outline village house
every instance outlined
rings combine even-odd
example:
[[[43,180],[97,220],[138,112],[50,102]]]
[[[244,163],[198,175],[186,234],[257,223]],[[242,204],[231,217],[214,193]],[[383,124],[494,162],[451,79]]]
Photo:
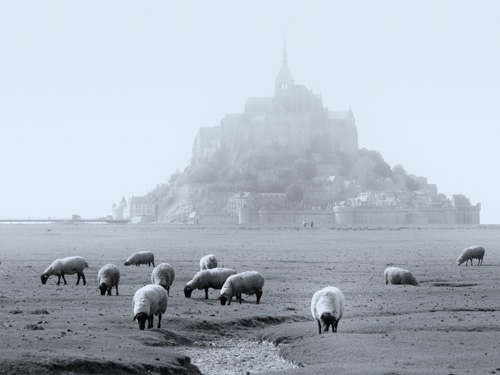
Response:
[[[239,213],[239,209],[247,207],[247,202],[252,194],[249,192],[240,192],[238,193],[233,195],[229,197],[227,204],[227,211],[229,215],[238,217]]]
[[[153,197],[147,196],[137,197],[133,196],[130,200],[129,205],[129,213],[131,218],[136,217],[141,217],[143,216],[151,218],[157,218],[156,206]]]

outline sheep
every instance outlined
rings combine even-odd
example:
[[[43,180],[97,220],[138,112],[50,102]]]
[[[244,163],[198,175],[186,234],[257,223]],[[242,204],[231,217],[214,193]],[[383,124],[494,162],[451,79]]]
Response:
[[[167,292],[168,297],[169,295],[169,291],[175,277],[175,272],[172,266],[168,263],[161,263],[153,269],[151,276],[151,283],[162,286]]]
[[[235,270],[227,268],[212,268],[214,269],[203,270],[199,271],[186,285],[184,289],[184,293],[186,298],[190,298],[193,290],[196,289],[200,290],[205,289],[205,299],[208,299],[208,288],[221,289],[229,276],[237,274]]]
[[[405,269],[400,268],[396,267],[387,267],[384,272],[384,278],[386,284],[397,284],[406,285],[408,284],[417,286],[419,284],[415,277],[413,276],[411,272]]]
[[[166,291],[162,286],[158,285],[149,284],[137,290],[134,295],[132,303],[134,317],[132,321],[138,320],[139,330],[144,330],[146,319],[148,322],[148,329],[153,327],[153,321],[154,315],[158,315],[158,323],[157,328],[161,328],[161,319],[166,310],[168,297]]]
[[[105,295],[106,291],[109,296],[112,295],[111,291],[114,286],[116,289],[116,293],[117,297],[119,294],[118,290],[118,286],[120,278],[120,272],[119,268],[115,265],[111,264],[107,264],[99,270],[97,277],[98,281],[98,288],[100,289],[101,295]]]
[[[143,251],[141,252],[136,252],[134,253],[130,256],[129,257],[124,264],[125,266],[134,265],[138,266],[141,264],[148,264],[148,266],[153,265],[153,267],[155,267],[154,260],[154,255],[152,252],[148,251]]]
[[[342,317],[345,303],[345,298],[342,292],[338,287],[328,286],[315,292],[311,301],[311,312],[313,317],[317,322],[320,335],[322,332],[322,324],[323,326],[323,331],[328,333],[330,325],[332,328],[332,333],[337,332],[338,323]]]
[[[229,300],[228,305],[231,303],[232,296],[236,296],[237,300],[242,304],[242,294],[250,295],[255,294],[257,298],[256,304],[259,304],[265,279],[263,275],[256,271],[246,271],[235,275],[229,276],[222,287],[220,294],[221,305],[225,305],[226,301]]]
[[[45,285],[50,275],[58,275],[58,280],[57,285],[60,285],[61,276],[65,284],[67,284],[65,277],[65,275],[71,275],[76,273],[78,277],[77,280],[76,285],[78,285],[81,277],[83,280],[83,285],[86,285],[86,281],[84,273],[83,274],[84,269],[89,267],[88,264],[83,257],[79,256],[66,257],[68,258],[58,259],[54,260],[50,266],[42,273],[41,278],[41,282]]]
[[[203,270],[217,268],[218,263],[217,259],[214,254],[204,255],[200,260],[200,270]]]
[[[467,266],[469,259],[471,263],[472,266],[473,264],[473,259],[476,258],[478,259],[478,265],[482,264],[485,251],[484,247],[480,246],[470,246],[472,247],[465,248],[457,260],[457,265],[460,266],[465,260]]]

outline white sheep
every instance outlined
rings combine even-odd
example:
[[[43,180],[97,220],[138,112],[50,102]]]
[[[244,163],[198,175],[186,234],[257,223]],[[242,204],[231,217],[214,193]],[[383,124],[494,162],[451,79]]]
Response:
[[[345,302],[345,298],[342,292],[338,287],[328,286],[314,293],[311,302],[311,311],[313,318],[317,321],[320,335],[322,332],[322,324],[324,332],[328,332],[331,325],[332,329],[332,333],[337,332],[338,324],[343,314]]]
[[[473,264],[473,259],[476,258],[478,259],[478,265],[482,264],[485,251],[484,247],[480,246],[472,246],[464,249],[459,257],[456,262],[459,267],[465,260],[467,266],[469,259],[471,263],[472,266]]]
[[[227,268],[212,268],[214,269],[203,270],[199,271],[186,285],[184,289],[185,297],[190,298],[193,290],[196,289],[200,290],[205,289],[205,299],[208,299],[208,288],[221,289],[229,276],[237,274],[235,270]]]
[[[168,263],[161,263],[153,269],[151,276],[151,283],[162,286],[166,291],[169,296],[170,285],[171,286],[174,280],[175,276],[175,272],[172,266]]]
[[[242,304],[242,294],[251,295],[255,294],[257,298],[256,304],[259,304],[265,279],[263,275],[256,271],[246,271],[235,275],[229,276],[222,287],[220,294],[221,305],[225,305],[226,301],[228,301],[228,305],[230,305],[232,297],[236,296],[237,300]]]
[[[396,267],[387,267],[384,271],[384,278],[386,284],[409,285],[418,285],[418,282],[411,272],[405,269],[400,268]]]
[[[144,331],[146,319],[148,322],[148,328],[153,328],[153,321],[154,315],[158,315],[158,324],[157,328],[161,328],[161,319],[166,310],[168,297],[166,291],[162,286],[150,284],[137,290],[134,295],[132,303],[134,316],[133,321],[137,320],[139,324],[139,329]]]
[[[200,270],[210,269],[217,268],[218,263],[217,259],[214,254],[204,255],[200,260]]]
[[[111,264],[107,264],[99,270],[97,277],[98,281],[98,288],[100,289],[101,295],[105,295],[106,291],[108,295],[111,295],[111,291],[114,286],[116,289],[116,294],[118,297],[119,293],[118,290],[118,286],[120,278],[120,272],[119,268],[115,265]]]
[[[60,285],[61,276],[65,284],[67,284],[65,277],[65,275],[71,275],[76,273],[78,277],[76,285],[78,285],[81,277],[83,280],[83,285],[86,285],[86,281],[85,276],[83,272],[85,268],[88,268],[88,264],[83,257],[79,256],[66,257],[68,258],[58,259],[54,260],[50,266],[45,270],[41,276],[41,280],[42,284],[46,284],[48,278],[52,275],[58,275],[58,280],[57,285]]]
[[[153,265],[153,267],[155,267],[154,260],[154,254],[150,251],[143,251],[141,252],[135,252],[130,256],[129,257],[124,264],[125,266],[134,265],[138,266],[141,264],[148,264],[148,266]]]

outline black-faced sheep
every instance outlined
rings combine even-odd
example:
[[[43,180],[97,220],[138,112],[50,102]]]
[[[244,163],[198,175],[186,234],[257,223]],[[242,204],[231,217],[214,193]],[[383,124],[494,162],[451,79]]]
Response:
[[[400,268],[396,267],[387,267],[384,272],[384,278],[386,284],[407,285],[418,285],[417,279],[413,276],[411,272],[405,269]]]
[[[229,276],[237,274],[235,270],[226,268],[212,268],[214,269],[203,270],[199,271],[186,285],[184,289],[185,297],[190,298],[193,290],[196,289],[200,290],[205,289],[205,299],[208,299],[208,288],[221,289]]]
[[[161,328],[161,319],[167,308],[167,300],[168,298],[166,290],[162,287],[158,285],[149,284],[137,290],[134,295],[132,303],[134,316],[133,321],[137,320],[139,325],[139,330],[144,330],[146,319],[148,322],[148,328],[153,328],[153,321],[154,315],[158,315],[158,324],[157,328]]]
[[[322,325],[324,332],[328,332],[331,325],[332,329],[332,333],[337,332],[338,323],[343,314],[345,302],[344,295],[340,289],[332,286],[328,286],[314,293],[311,302],[311,312],[313,317],[317,322],[320,335],[322,332]]]
[[[52,275],[58,275],[58,280],[57,285],[60,285],[61,276],[65,284],[67,284],[65,277],[65,275],[71,275],[76,273],[78,278],[76,285],[78,285],[81,277],[83,280],[83,285],[86,285],[86,281],[85,276],[83,272],[85,268],[88,268],[88,264],[83,257],[79,256],[66,257],[68,258],[58,259],[54,260],[50,266],[45,270],[41,276],[41,280],[42,284],[46,284],[48,278]]]
[[[166,291],[169,296],[170,285],[171,286],[174,280],[175,276],[175,272],[172,266],[168,263],[161,263],[153,269],[151,276],[151,283],[162,286]]]
[[[217,259],[214,254],[208,254],[210,255],[203,256],[200,260],[200,270],[210,269],[217,268],[218,263]]]
[[[237,300],[242,304],[242,294],[251,295],[255,294],[257,298],[256,304],[259,304],[262,294],[262,290],[265,280],[263,275],[256,271],[246,271],[235,275],[229,276],[222,287],[220,294],[221,305],[225,305],[228,300],[228,305],[230,305],[232,297],[236,296]]]
[[[153,265],[153,267],[155,266],[154,261],[154,254],[150,251],[143,251],[141,252],[136,252],[131,255],[126,261],[124,264],[125,266],[134,265],[138,266],[141,264],[148,264],[148,266]]]
[[[101,268],[98,273],[97,280],[98,278],[98,288],[100,289],[101,295],[105,295],[107,293],[110,297],[112,288],[115,287],[117,296],[119,295],[118,288],[120,277],[120,272],[119,268],[115,265],[111,264],[107,264]]]
[[[459,257],[456,262],[459,267],[463,262],[466,262],[466,267],[468,264],[469,259],[471,263],[472,266],[473,264],[473,259],[476,258],[478,259],[478,265],[482,264],[485,251],[484,247],[480,246],[472,246],[464,249]]]

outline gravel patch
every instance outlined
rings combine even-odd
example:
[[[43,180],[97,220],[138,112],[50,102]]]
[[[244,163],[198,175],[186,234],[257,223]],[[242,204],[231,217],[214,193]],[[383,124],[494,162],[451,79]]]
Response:
[[[297,366],[279,356],[279,349],[271,343],[266,341],[259,342],[240,339],[223,339],[206,342],[194,342],[195,346],[185,347],[177,347],[180,353],[187,355],[191,358],[191,362],[197,366],[204,375],[241,375],[263,373],[271,371],[283,370],[296,368]]]

